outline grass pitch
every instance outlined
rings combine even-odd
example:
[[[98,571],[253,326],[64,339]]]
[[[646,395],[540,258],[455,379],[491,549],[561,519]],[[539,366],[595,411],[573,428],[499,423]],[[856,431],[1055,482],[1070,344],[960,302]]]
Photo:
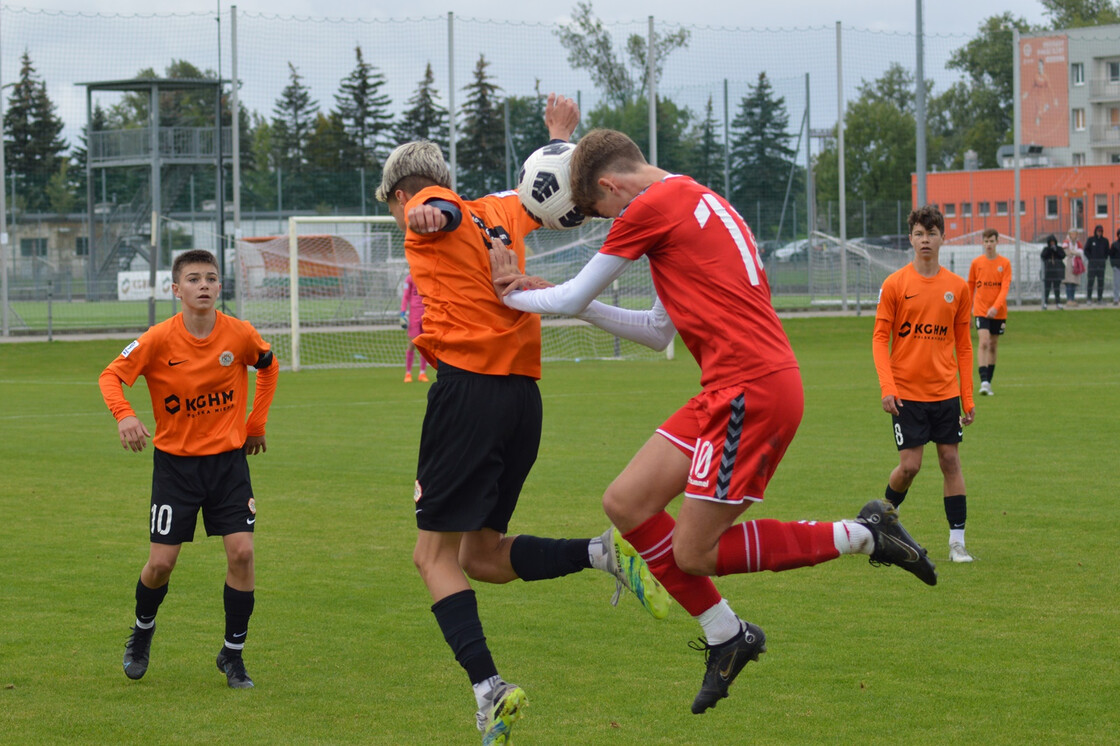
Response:
[[[994,398],[978,398],[978,415],[961,448],[969,499],[968,547],[979,559],[973,566],[949,564],[940,477],[932,449],[902,511],[904,523],[938,562],[940,585],[930,589],[897,568],[870,568],[863,557],[845,557],[815,568],[718,579],[733,608],[767,630],[769,652],[741,673],[728,698],[702,717],[688,713],[702,674],[702,657],[685,646],[700,630],[679,607],[657,623],[630,597],[613,609],[611,579],[592,571],[553,581],[476,587],[488,640],[504,677],[526,688],[531,704],[514,734],[519,744],[1109,743],[1120,729],[1120,594],[1116,480],[1120,378],[1120,312],[1013,313],[999,354]],[[120,661],[132,616],[134,584],[145,557],[151,455],[123,452],[95,381],[123,341],[0,344],[0,741],[7,743],[209,743],[224,740],[266,744],[477,743],[470,689],[429,612],[430,600],[410,562],[414,529],[411,495],[425,385],[402,385],[398,369],[284,372],[269,421],[269,453],[250,458],[258,506],[257,603],[245,656],[257,689],[231,692],[212,661],[221,644],[224,559],[219,540],[202,538],[185,546],[160,615],[148,675],[138,683],[124,678]],[[657,425],[698,388],[698,372],[682,348],[674,362],[550,364],[544,371],[545,428],[540,458],[524,492],[512,530],[551,536],[592,536],[606,527],[598,495]],[[745,517],[829,520],[853,516],[868,498],[879,496],[896,458],[888,415],[882,414],[870,351],[871,318],[787,320],[806,386],[806,418],[767,494]],[[150,405],[142,383],[128,393],[151,427]]]

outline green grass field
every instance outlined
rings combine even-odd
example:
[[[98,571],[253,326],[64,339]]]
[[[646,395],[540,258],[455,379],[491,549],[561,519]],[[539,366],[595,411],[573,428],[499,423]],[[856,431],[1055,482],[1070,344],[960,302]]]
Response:
[[[1120,312],[1013,313],[1000,353],[993,398],[982,398],[961,450],[970,499],[969,548],[979,559],[974,565],[950,565],[936,456],[931,451],[902,511],[905,524],[938,562],[941,583],[931,589],[897,568],[871,568],[864,558],[845,557],[815,568],[723,578],[717,583],[737,612],[767,630],[769,652],[742,672],[728,699],[702,717],[688,712],[702,673],[702,656],[685,645],[700,629],[678,606],[662,623],[651,620],[631,597],[613,609],[611,579],[592,571],[554,581],[477,587],[487,637],[503,676],[524,686],[532,703],[514,735],[518,744],[1103,744],[1120,740],[1120,559],[1116,477],[1120,380]],[[269,423],[269,452],[251,459],[258,507],[257,602],[245,657],[258,688],[231,692],[212,662],[221,644],[224,559],[219,540],[201,538],[184,549],[160,614],[150,670],[140,683],[124,678],[120,658],[132,619],[133,589],[146,554],[151,455],[124,452],[96,387],[97,375],[123,345],[122,341],[0,344],[0,743],[476,744],[473,697],[429,610],[430,600],[410,561],[415,532],[411,498],[424,385],[403,385],[395,368],[283,373]],[[553,536],[591,536],[605,529],[599,494],[656,426],[698,388],[697,370],[682,348],[674,362],[549,364],[541,382],[546,417],[541,453],[511,530]],[[870,352],[871,318],[791,319],[785,325],[801,362],[807,397],[804,423],[762,503],[749,509],[747,518],[850,519],[868,498],[879,496],[896,458],[888,417],[882,413]],[[141,383],[129,395],[152,424],[146,391]]]

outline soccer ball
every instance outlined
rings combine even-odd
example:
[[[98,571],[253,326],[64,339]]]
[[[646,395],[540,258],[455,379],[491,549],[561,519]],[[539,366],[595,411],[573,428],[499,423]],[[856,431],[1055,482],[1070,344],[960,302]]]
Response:
[[[569,176],[570,158],[575,145],[565,142],[546,145],[529,155],[520,171],[518,193],[521,202],[525,209],[547,229],[568,229],[577,227],[586,221],[586,216],[572,203]]]

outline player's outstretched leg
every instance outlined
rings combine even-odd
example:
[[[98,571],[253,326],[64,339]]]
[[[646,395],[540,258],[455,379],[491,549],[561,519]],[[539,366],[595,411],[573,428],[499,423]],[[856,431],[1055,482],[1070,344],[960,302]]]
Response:
[[[612,527],[605,532],[601,538],[604,547],[608,552],[608,570],[616,579],[616,591],[610,603],[617,605],[623,588],[632,591],[646,610],[656,619],[666,619],[671,603],[671,598],[668,592],[650,571],[648,565],[630,543],[624,539],[619,531]]]
[[[706,661],[706,669],[701,688],[692,705],[691,710],[693,714],[702,714],[708,709],[715,706],[719,700],[728,696],[728,688],[748,661],[757,661],[762,653],[766,652],[765,634],[761,628],[743,621],[743,627],[739,635],[722,644],[711,646],[702,640],[688,643],[693,649],[705,651]]]
[[[243,659],[240,654],[233,653],[227,648],[223,647],[216,659],[217,669],[227,676],[228,687],[235,689],[245,689],[254,687],[254,683],[247,673]]]
[[[485,704],[476,714],[477,725],[482,735],[482,746],[495,746],[508,744],[513,724],[522,717],[521,709],[528,704],[526,693],[518,686],[501,681],[492,690]]]
[[[874,537],[875,549],[869,560],[872,565],[896,565],[912,573],[928,585],[937,585],[937,575],[935,566],[928,556],[927,551],[914,540],[899,522],[897,509],[887,501],[882,499],[876,499],[867,503],[861,510],[856,521],[868,527]]]
[[[151,643],[155,628],[154,622],[150,628],[144,629],[136,626],[132,627],[132,631],[126,643],[123,659],[123,668],[127,677],[134,680],[138,680],[144,676],[148,667]]]

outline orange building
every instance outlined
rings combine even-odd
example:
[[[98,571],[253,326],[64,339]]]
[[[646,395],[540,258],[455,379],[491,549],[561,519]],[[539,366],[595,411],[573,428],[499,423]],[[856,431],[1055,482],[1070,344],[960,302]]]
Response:
[[[1106,237],[1113,240],[1120,225],[1120,164],[1020,168],[1020,235],[1023,240],[1042,242],[1051,232],[1060,239],[1071,227],[1080,230],[1083,240],[1098,225],[1103,226]],[[945,217],[947,234],[959,236],[991,227],[1007,235],[1014,235],[1014,170],[1008,168],[928,173],[926,179],[927,201],[939,206]],[[917,200],[917,175],[912,177],[912,204]]]

